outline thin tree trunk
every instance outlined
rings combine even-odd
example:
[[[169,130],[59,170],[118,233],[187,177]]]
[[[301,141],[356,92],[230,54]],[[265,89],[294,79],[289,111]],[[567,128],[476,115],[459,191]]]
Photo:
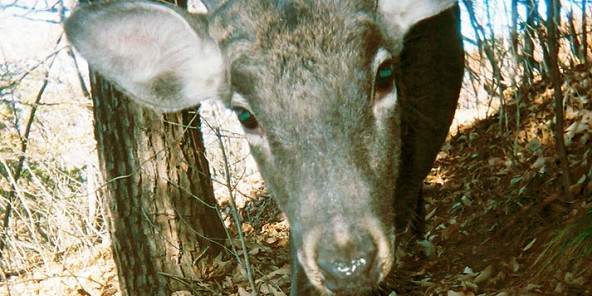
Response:
[[[581,46],[580,41],[578,37],[578,33],[576,29],[576,25],[575,23],[573,9],[568,13],[567,18],[568,25],[569,31],[569,35],[572,53],[579,61],[581,63],[583,59],[581,50]],[[573,63],[571,66],[574,67]]]
[[[518,0],[511,0],[511,20],[512,18],[511,29],[512,53],[513,55],[514,64],[513,66],[515,70],[510,73],[511,78],[512,88],[515,89],[514,98],[516,105],[515,117],[516,128],[515,128],[517,135],[520,130],[521,118],[521,105],[520,100],[522,93],[522,88],[517,85],[518,81],[517,74],[523,59],[521,57],[519,47],[518,20]],[[514,143],[514,151],[516,151],[519,143],[519,138],[515,136]]]
[[[561,83],[558,62],[558,42],[559,12],[560,9],[559,0],[548,0],[547,7],[547,28],[548,32],[547,41],[548,47],[547,62],[549,70],[549,74],[553,86],[555,107],[555,125],[554,132],[555,144],[562,171],[562,181],[564,189],[564,193],[568,200],[572,200],[570,192],[571,181],[569,169],[569,164],[563,136],[564,130],[563,94],[561,90]]]
[[[588,51],[587,53],[588,45],[588,40],[587,23],[586,4],[586,0],[582,0],[582,7],[581,26],[582,38],[580,46],[581,46],[582,58],[583,58],[582,63],[587,65],[588,61]]]
[[[537,15],[537,7],[536,0],[528,0],[525,2],[526,8],[526,14],[527,14],[525,31],[524,38],[523,63],[524,70],[524,74],[522,80],[523,84],[528,85],[533,81],[534,69],[538,68],[538,64],[534,58],[534,40]]]

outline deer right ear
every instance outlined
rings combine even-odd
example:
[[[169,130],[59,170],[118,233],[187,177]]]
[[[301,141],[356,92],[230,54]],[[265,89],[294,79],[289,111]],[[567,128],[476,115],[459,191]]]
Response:
[[[65,30],[69,40],[82,56],[88,61],[89,65],[117,85],[134,99],[161,112],[172,112],[197,105],[203,99],[215,96],[222,80],[222,71],[223,63],[220,51],[214,41],[207,35],[199,32],[206,32],[207,28],[196,28],[197,24],[193,23],[191,17],[182,11],[160,4],[145,2],[114,2],[103,5],[91,5],[80,8],[66,21]]]
[[[402,38],[413,25],[422,20],[435,15],[453,6],[458,0],[381,0],[379,3],[379,8],[385,19],[396,31],[395,34]]]

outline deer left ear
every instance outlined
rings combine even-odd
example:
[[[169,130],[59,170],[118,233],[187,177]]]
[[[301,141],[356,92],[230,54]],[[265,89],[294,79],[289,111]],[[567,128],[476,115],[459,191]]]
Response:
[[[198,105],[202,99],[216,96],[219,87],[222,82],[223,64],[221,52],[213,40],[203,32],[207,31],[205,24],[196,22],[193,17],[173,7],[156,2],[134,1],[107,1],[103,4],[83,6],[72,14],[65,23],[65,30],[69,40],[90,65],[138,102],[162,112],[171,112]]]
[[[386,22],[392,26],[395,31],[397,36],[402,38],[412,26],[422,20],[435,15],[453,6],[458,0],[383,0],[379,2],[379,8]]]

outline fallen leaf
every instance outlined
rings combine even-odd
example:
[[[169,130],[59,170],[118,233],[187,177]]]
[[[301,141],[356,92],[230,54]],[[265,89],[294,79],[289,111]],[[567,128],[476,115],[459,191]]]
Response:
[[[240,287],[238,289],[238,295],[241,296],[251,296],[251,294],[247,292],[244,288]]]
[[[494,270],[492,265],[488,265],[484,270],[480,272],[474,280],[474,284],[478,284],[485,281],[489,279],[493,273]]]

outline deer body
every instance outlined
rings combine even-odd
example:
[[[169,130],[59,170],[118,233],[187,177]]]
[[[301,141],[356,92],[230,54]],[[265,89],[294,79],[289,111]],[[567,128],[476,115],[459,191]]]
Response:
[[[405,36],[414,24],[445,12],[444,21],[451,36],[458,33],[454,0],[343,1],[230,0],[206,2],[208,15],[192,15],[169,6],[147,2],[114,2],[81,8],[70,17],[66,24],[67,37],[92,67],[110,79],[138,102],[163,112],[176,111],[196,105],[204,98],[218,97],[237,113],[263,177],[290,223],[291,247],[293,268],[292,295],[311,294],[310,286],[322,294],[358,294],[374,289],[392,270],[397,230],[402,232],[417,206],[422,207],[419,190],[450,125],[462,76],[462,47],[459,35],[451,39],[452,50],[432,48],[453,57],[451,75],[445,65],[423,74],[438,81],[428,90],[409,89],[403,81],[416,88],[421,87],[411,68],[407,74],[399,67],[409,61],[400,60],[405,54]],[[441,59],[428,51],[415,58]],[[415,92],[421,94],[416,107],[412,102]],[[444,110],[438,110],[438,102],[443,102]],[[435,46],[445,46],[445,40]],[[426,138],[434,140],[424,144]]]

